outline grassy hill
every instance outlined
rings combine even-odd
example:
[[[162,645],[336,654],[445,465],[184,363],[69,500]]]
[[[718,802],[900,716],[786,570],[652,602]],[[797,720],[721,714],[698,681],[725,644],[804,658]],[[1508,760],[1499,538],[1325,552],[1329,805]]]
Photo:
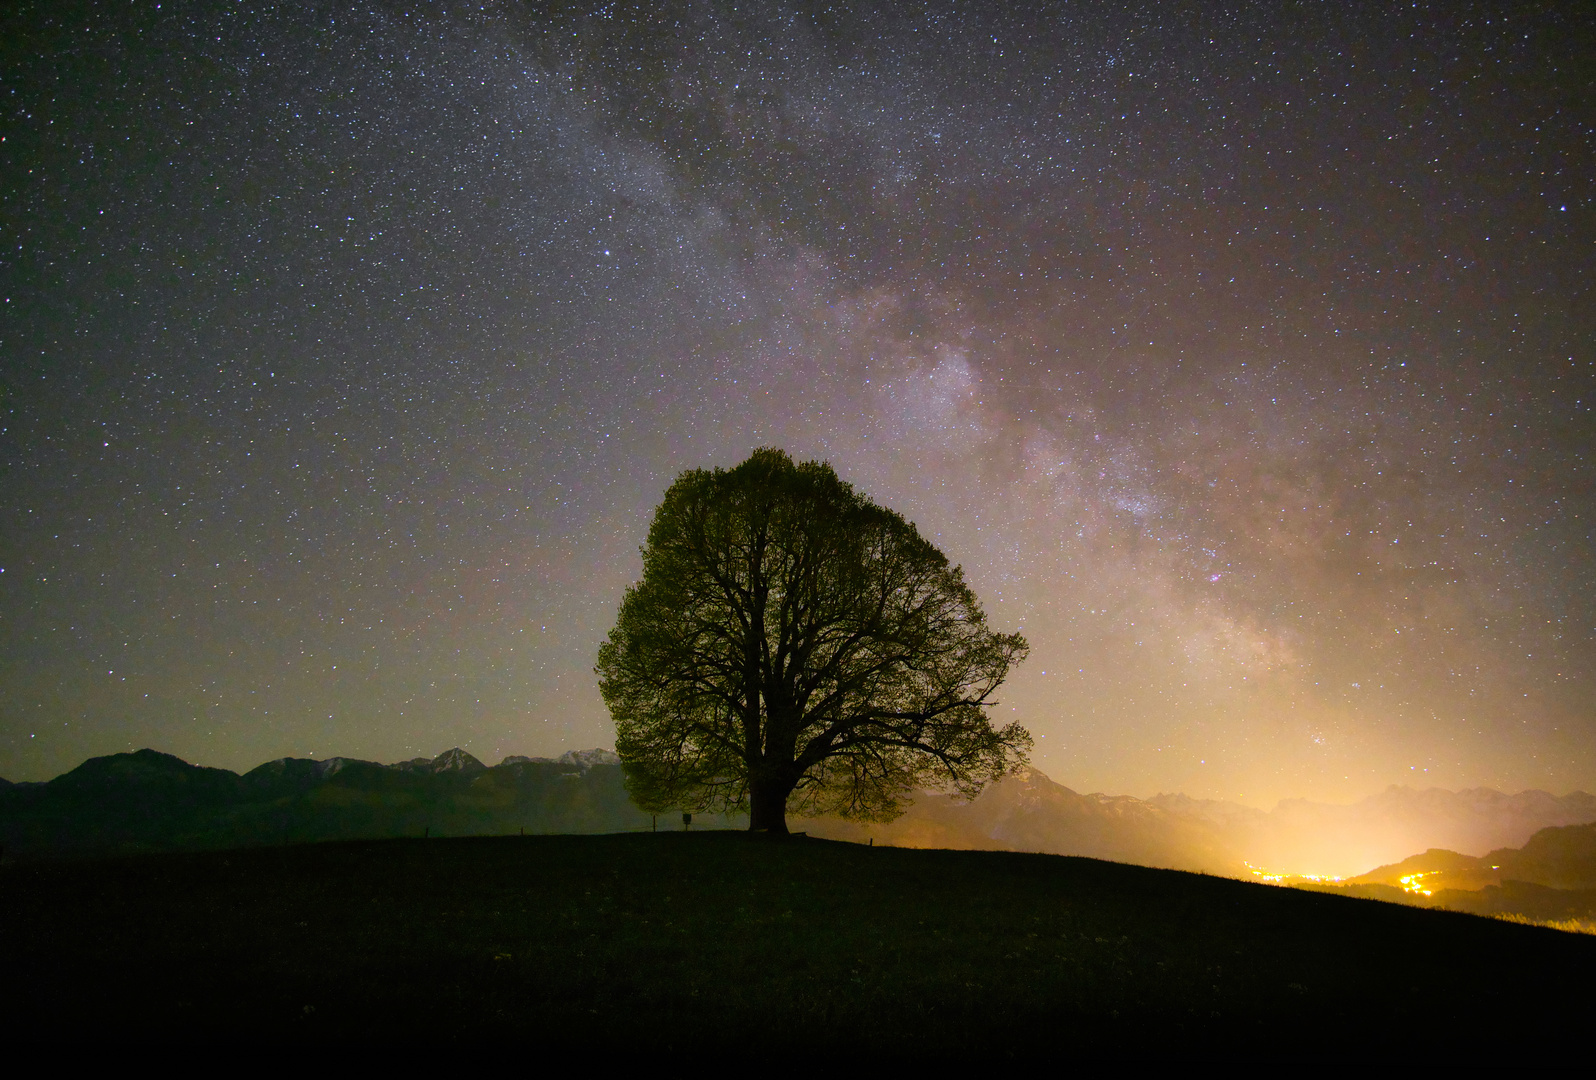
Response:
[[[555,1040],[605,1056],[670,1054],[694,1063],[962,1059],[1225,1056],[1269,1060],[1559,1061],[1581,1046],[1595,1004],[1596,939],[1497,921],[1085,859],[995,852],[884,849],[802,838],[781,842],[734,832],[347,842],[10,866],[0,873],[0,1001],[10,1031],[41,1039],[380,1041],[401,1045],[513,1037],[527,1053]]]

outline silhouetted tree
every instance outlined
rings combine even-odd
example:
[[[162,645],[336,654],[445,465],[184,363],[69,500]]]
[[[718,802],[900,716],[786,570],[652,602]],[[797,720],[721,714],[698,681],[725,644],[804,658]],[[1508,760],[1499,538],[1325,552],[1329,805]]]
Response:
[[[656,511],[643,554],[643,578],[627,592],[595,670],[617,728],[617,745],[632,798],[646,811],[748,811],[751,829],[785,833],[787,811],[880,820],[896,816],[915,787],[949,788],[967,797],[1023,762],[1032,741],[1017,723],[995,729],[987,714],[995,689],[1029,649],[1021,635],[993,633],[961,573],[910,524],[857,492],[824,463],[796,463],[781,450],[760,449],[735,469],[692,470],[679,476]]]

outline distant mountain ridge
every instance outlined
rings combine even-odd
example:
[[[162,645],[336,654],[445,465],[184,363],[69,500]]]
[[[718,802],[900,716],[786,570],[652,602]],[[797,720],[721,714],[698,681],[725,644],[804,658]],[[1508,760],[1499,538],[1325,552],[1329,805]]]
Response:
[[[557,758],[537,757],[528,757],[513,755],[505,758],[502,764],[551,764],[574,765],[584,769],[599,765],[621,765],[621,758],[613,751],[600,748],[581,750],[566,751]]]
[[[1083,795],[1057,783],[1035,768],[1029,768],[988,787],[975,801],[965,803],[944,795],[923,793],[902,817],[890,823],[859,823],[828,819],[806,819],[801,826],[813,835],[862,841],[868,839],[899,846],[968,849],[999,849],[1077,855],[1155,866],[1228,872],[1242,868],[1217,828],[1202,820],[1172,812],[1152,802],[1128,796]]]
[[[1537,831],[1522,847],[1496,849],[1480,857],[1434,848],[1339,883],[1304,886],[1320,891],[1484,915],[1508,915],[1569,929],[1591,930],[1596,921],[1596,823],[1548,827]]]
[[[1378,884],[1436,891],[1446,888],[1472,890],[1518,881],[1564,890],[1596,889],[1596,823],[1549,828],[1538,830],[1522,847],[1497,849],[1477,857],[1442,849],[1432,849],[1350,879],[1348,884]]]
[[[458,747],[437,756],[388,765],[342,757],[318,760],[281,757],[242,774],[189,764],[174,756],[149,749],[94,758],[51,781],[0,786],[0,841],[7,854],[29,856],[102,854],[206,849],[313,840],[516,832],[610,832],[647,827],[651,821],[627,799],[615,754],[599,749],[567,753],[556,759],[511,758],[491,768]]]
[[[1288,871],[1348,876],[1432,847],[1482,854],[1495,849],[1521,846],[1542,828],[1596,822],[1596,796],[1580,791],[1557,797],[1539,789],[1508,794],[1484,787],[1455,792],[1438,789],[1417,790],[1395,786],[1345,807],[1294,800],[1283,801],[1272,814],[1272,821],[1249,836],[1254,865],[1280,866]],[[1308,868],[1284,866],[1293,856]]]
[[[94,758],[49,782],[0,785],[0,842],[10,854],[32,855],[177,850],[325,839],[511,832],[608,832],[651,827],[651,818],[629,803],[618,756],[606,749],[569,751],[554,759],[511,756],[491,767],[458,746],[434,757],[387,764],[342,757],[318,760],[281,757],[240,774],[190,764],[153,750]],[[1445,849],[1466,858],[1524,844],[1542,828],[1596,823],[1596,798],[1581,791],[1560,797],[1536,790],[1510,795],[1488,789],[1453,792],[1395,787],[1347,806],[1286,799],[1272,811],[1169,793],[1149,799],[1072,791],[1032,767],[991,785],[972,803],[924,792],[901,818],[891,823],[854,823],[833,819],[794,821],[794,827],[824,837],[910,846],[1047,852],[1246,877],[1266,873],[1350,877],[1374,867],[1396,865],[1416,851]],[[736,824],[728,820],[705,820],[704,826]]]
[[[1247,877],[1256,872],[1346,877],[1433,846],[1481,852],[1524,843],[1541,828],[1596,822],[1596,797],[1582,791],[1559,797],[1538,790],[1509,795],[1489,789],[1417,791],[1396,786],[1347,806],[1286,799],[1271,811],[1168,793],[1150,798],[1077,793],[1031,768],[989,786],[973,802],[963,803],[938,795],[922,795],[904,816],[888,824],[863,824],[822,820],[805,822],[804,829],[818,835],[919,847],[996,848],[1077,855]]]

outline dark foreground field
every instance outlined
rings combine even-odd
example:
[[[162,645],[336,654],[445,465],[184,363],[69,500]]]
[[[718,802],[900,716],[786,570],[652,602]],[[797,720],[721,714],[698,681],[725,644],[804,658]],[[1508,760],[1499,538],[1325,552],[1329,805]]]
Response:
[[[1082,859],[1002,853],[878,849],[800,838],[782,843],[735,833],[348,842],[86,862],[11,865],[0,872],[0,1004],[12,1040],[375,1041],[389,1047],[481,1038],[498,1049],[577,1040],[599,1055],[668,1053],[695,1062],[949,1058],[1218,1055],[1257,1061],[1546,1061],[1581,1057],[1595,998],[1596,939],[1471,917]]]

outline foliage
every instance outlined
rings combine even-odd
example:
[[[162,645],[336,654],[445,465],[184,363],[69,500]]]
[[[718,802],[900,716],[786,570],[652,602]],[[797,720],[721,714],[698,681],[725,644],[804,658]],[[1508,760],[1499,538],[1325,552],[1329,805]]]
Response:
[[[987,716],[993,693],[1028,648],[1021,635],[994,633],[962,575],[910,522],[863,497],[824,463],[795,463],[780,450],[761,449],[733,470],[687,471],[670,487],[656,512],[643,554],[643,579],[628,590],[596,668],[632,796],[645,810],[749,810],[752,828],[785,832],[785,811],[885,820],[899,814],[911,789],[938,786],[972,798],[985,784],[1023,763],[1031,738],[1017,723],[996,729]]]

